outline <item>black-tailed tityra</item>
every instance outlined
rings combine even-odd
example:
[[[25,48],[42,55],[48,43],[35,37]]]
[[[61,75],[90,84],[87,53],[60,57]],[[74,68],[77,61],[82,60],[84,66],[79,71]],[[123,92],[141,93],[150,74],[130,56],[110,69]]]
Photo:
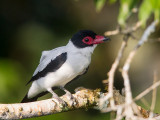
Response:
[[[61,101],[62,103],[62,101],[58,96],[56,93],[54,93],[53,89],[58,87],[59,88],[63,90],[71,97],[72,95],[69,91],[64,88],[65,85],[74,79],[87,72],[89,65],[91,61],[91,56],[93,52],[97,45],[98,44],[102,43],[109,40],[109,38],[107,37],[102,36],[98,35],[92,31],[88,30],[82,30],[74,34],[66,46],[59,47],[52,50],[47,51],[43,51],[40,60],[40,62],[31,79],[27,84],[32,83],[31,87],[30,87],[28,92],[22,101],[23,102],[30,102],[35,101],[40,97],[44,95],[49,92],[50,93],[51,93],[53,97]]]

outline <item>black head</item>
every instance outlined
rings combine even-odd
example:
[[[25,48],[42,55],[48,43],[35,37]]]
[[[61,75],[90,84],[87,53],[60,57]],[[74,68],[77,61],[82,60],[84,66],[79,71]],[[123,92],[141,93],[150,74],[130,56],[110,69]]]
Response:
[[[109,38],[102,36],[98,35],[92,31],[88,30],[82,30],[78,32],[72,36],[71,40],[74,45],[79,48],[91,47],[96,44],[103,43],[105,41],[109,40]]]

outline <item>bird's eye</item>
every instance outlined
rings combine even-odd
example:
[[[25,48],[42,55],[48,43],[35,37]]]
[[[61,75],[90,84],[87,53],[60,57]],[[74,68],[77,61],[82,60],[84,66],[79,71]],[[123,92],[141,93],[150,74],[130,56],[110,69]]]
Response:
[[[90,40],[87,38],[85,38],[85,42],[88,42]]]
[[[82,42],[88,45],[91,45],[93,40],[90,36],[86,36],[88,37],[83,38]]]

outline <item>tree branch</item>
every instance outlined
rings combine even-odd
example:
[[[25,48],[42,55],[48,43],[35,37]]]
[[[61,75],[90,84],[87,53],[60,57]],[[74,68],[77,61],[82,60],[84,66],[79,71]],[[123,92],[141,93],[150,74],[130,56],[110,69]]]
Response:
[[[108,80],[104,80],[103,83],[105,84],[109,82],[109,85],[106,87],[108,87],[108,91],[109,91],[107,95],[103,98],[100,100],[100,105],[101,109],[103,107],[103,103],[110,98],[111,98],[110,100],[111,106],[114,110],[115,106],[115,104],[113,98],[112,100],[113,96],[113,92],[114,78],[115,73],[119,65],[121,59],[123,55],[125,48],[127,44],[127,42],[129,38],[129,36],[127,36],[127,38],[123,40],[123,41],[120,48],[117,56],[113,64],[112,65],[112,66],[109,72],[108,73]]]
[[[62,105],[57,101],[59,100],[53,99],[49,99],[35,102],[27,103],[6,104],[0,104],[0,119],[17,119],[28,118],[32,117],[48,115],[57,113],[62,112],[73,110],[75,109],[86,108],[93,106],[96,106],[98,102],[97,102],[101,94],[99,89],[95,90],[86,89],[82,89],[73,94],[76,100],[76,104],[72,104],[74,103],[70,100],[69,100],[67,96],[65,95],[61,97],[66,103],[68,105],[64,106]]]
[[[124,49],[126,45],[124,44],[122,44],[121,48],[119,51],[119,53],[108,74],[109,77],[107,82],[109,82],[109,86],[108,93],[109,94],[102,98],[101,97],[100,103],[100,107],[103,109],[100,111],[104,112],[115,111],[117,112],[116,116],[116,120],[119,120],[123,118],[124,117],[127,119],[144,119],[140,116],[142,116],[146,118],[146,116],[150,116],[150,118],[152,118],[156,116],[152,114],[152,111],[150,115],[142,109],[138,109],[142,107],[139,106],[138,108],[137,106],[134,102],[133,97],[132,99],[132,94],[130,86],[130,82],[128,73],[132,60],[134,57],[139,47],[140,47],[147,41],[150,34],[154,32],[156,24],[159,22],[155,21],[150,25],[149,25],[142,36],[142,37],[137,44],[134,49],[130,52],[128,57],[127,58],[122,70],[122,75],[124,80],[125,92],[125,101],[123,105],[114,105],[114,99],[112,99],[113,93],[113,85],[115,70],[116,70],[118,66],[123,53]],[[110,31],[105,33],[105,35],[109,36],[110,35],[123,34],[127,36],[129,36],[131,35],[133,31],[135,31],[140,27],[141,23],[138,22],[136,25],[129,29],[123,30],[118,29],[114,31]],[[145,91],[145,93],[147,93],[151,90],[157,88],[155,87],[159,86],[159,83],[155,84],[153,84],[153,86]],[[106,101],[109,101],[110,103],[110,107],[108,108],[102,107]],[[144,113],[141,112],[143,111]],[[144,93],[143,95],[145,95]]]
[[[135,108],[134,106],[136,105],[132,104],[133,102],[132,94],[130,86],[130,82],[128,72],[130,68],[130,63],[131,65],[132,60],[134,57],[139,47],[141,47],[148,39],[149,35],[155,31],[155,27],[158,22],[159,21],[156,21],[152,22],[152,24],[148,26],[141,38],[133,50],[132,50],[127,58],[122,70],[122,75],[124,80],[125,92],[125,97],[126,95],[125,100],[126,104],[130,105],[129,104],[131,105],[129,106],[124,110],[127,112],[126,117],[130,119],[133,118],[136,111],[137,110],[133,108]],[[137,112],[136,114],[138,114]]]
[[[76,104],[71,104],[73,103],[70,99],[69,101],[68,97],[65,95],[60,98],[62,99],[66,102],[67,106],[63,106],[55,99],[50,99],[39,101],[29,103],[25,103],[7,104],[0,104],[0,119],[21,119],[34,117],[47,115],[64,112],[73,110],[86,108],[93,107],[97,107],[99,110],[98,105],[99,101],[101,96],[105,96],[108,94],[100,92],[100,89],[92,90],[91,89],[79,88],[77,92],[74,94],[72,95],[74,96],[76,100]],[[113,93],[114,98],[113,98],[116,104],[116,105],[120,105],[120,106],[125,103],[125,99],[124,96],[121,95],[118,90],[114,90]],[[139,106],[137,106],[144,118],[147,116],[149,117],[150,112],[144,109]],[[109,103],[108,101],[107,107],[109,108],[110,101]]]
[[[143,24],[142,23],[138,21],[134,26],[130,27],[128,27],[128,28],[123,30],[119,27],[117,27],[117,29],[112,31],[108,31],[103,34],[106,36],[111,36],[119,34],[132,34],[130,33],[134,32],[139,28],[141,28],[139,27]]]

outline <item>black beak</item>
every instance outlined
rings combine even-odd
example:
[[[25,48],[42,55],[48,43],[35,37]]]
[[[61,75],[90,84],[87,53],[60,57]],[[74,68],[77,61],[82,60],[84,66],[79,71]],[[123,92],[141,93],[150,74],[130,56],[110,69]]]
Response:
[[[104,41],[109,41],[112,40],[108,37],[104,36],[103,42]]]

